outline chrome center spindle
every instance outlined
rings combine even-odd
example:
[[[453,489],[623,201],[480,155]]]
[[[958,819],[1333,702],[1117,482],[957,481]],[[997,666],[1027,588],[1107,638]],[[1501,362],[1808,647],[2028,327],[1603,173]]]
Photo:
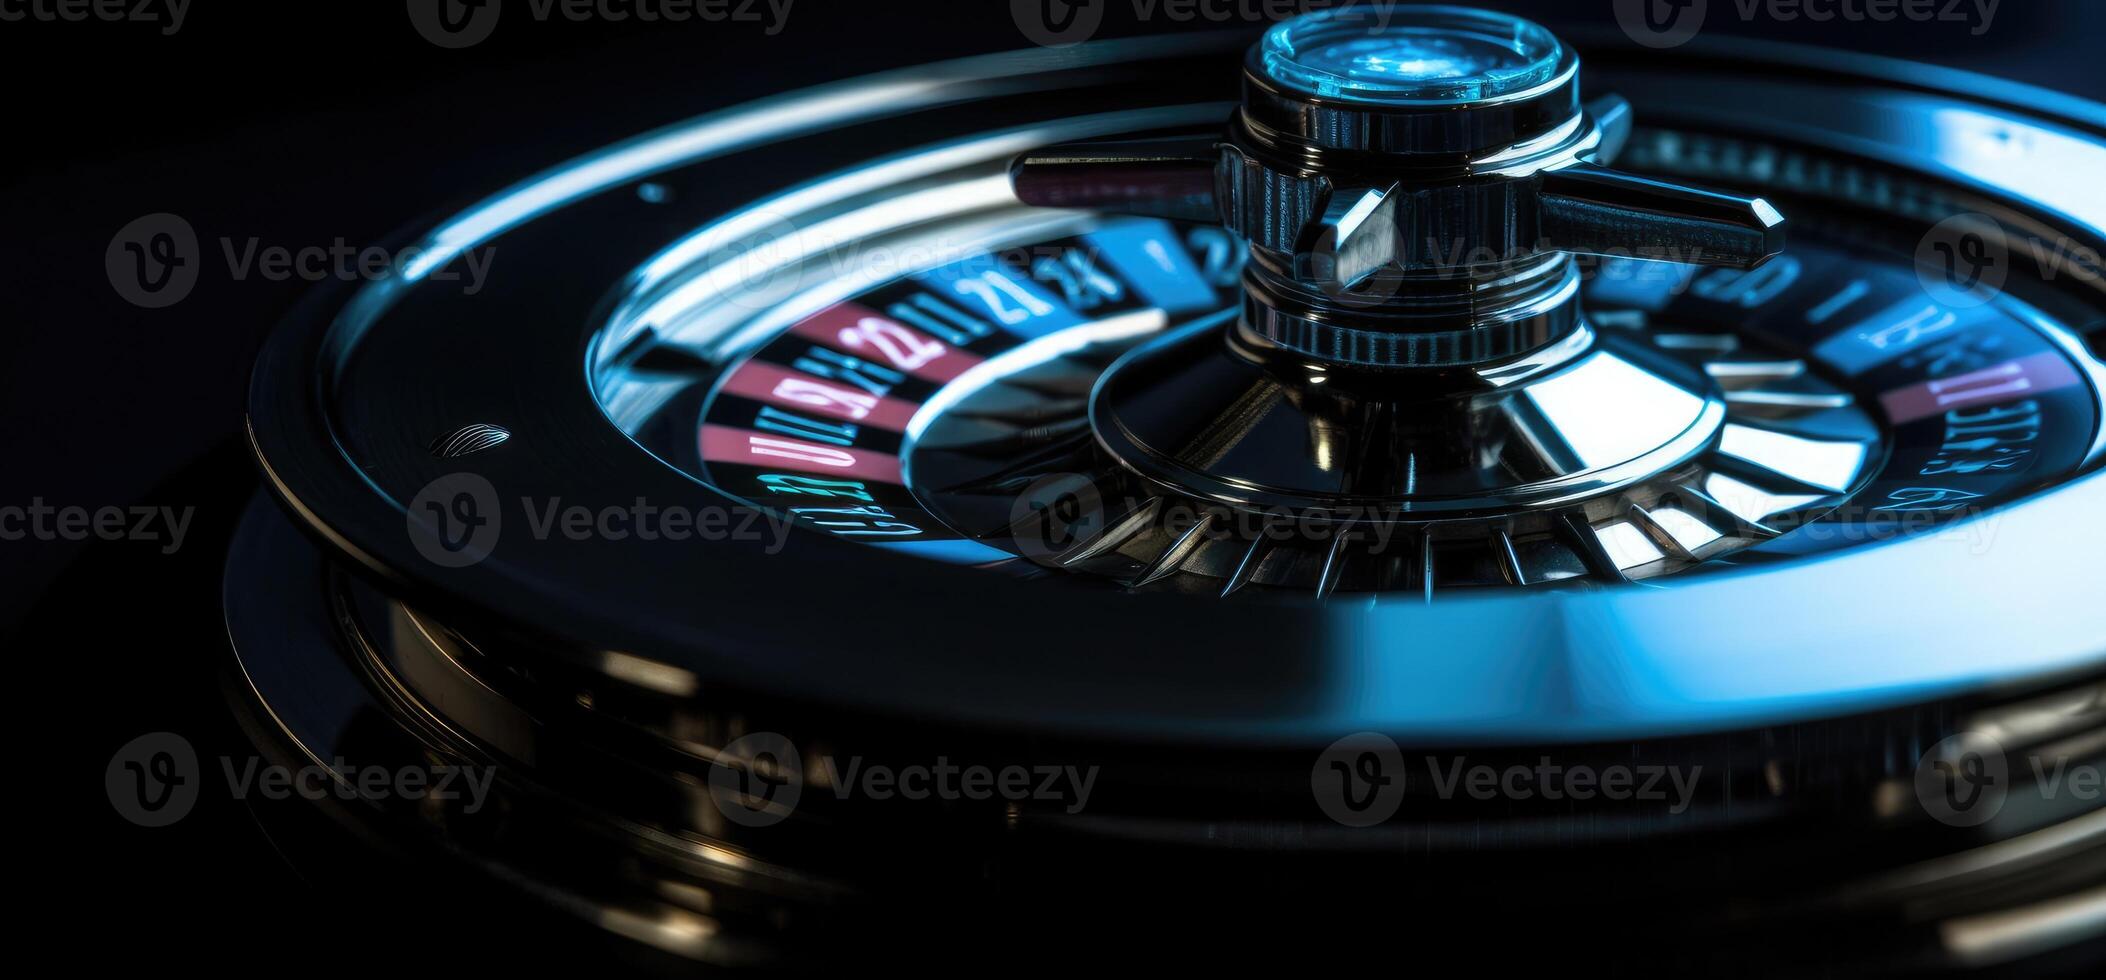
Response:
[[[1287,20],[1270,29],[1244,60],[1242,105],[1222,135],[1187,140],[1078,144],[1027,154],[1013,168],[1017,194],[1029,203],[1219,221],[1250,243],[1241,331],[1254,343],[1339,366],[1446,369],[1497,364],[1557,343],[1581,328],[1573,252],[1742,267],[1760,262],[1782,249],[1783,217],[1765,201],[1675,185],[1606,168],[1630,130],[1629,106],[1615,96],[1581,105],[1577,54],[1542,26],[1508,15],[1457,7],[1372,5],[1340,8]]]
[[[1782,250],[1784,218],[1765,201],[1674,184],[1607,168],[1631,130],[1631,108],[1617,97],[1581,102],[1578,55],[1545,28],[1509,15],[1456,7],[1366,5],[1306,15],[1273,26],[1244,58],[1241,105],[1222,132],[1180,139],[1069,144],[1026,154],[1011,167],[1016,194],[1028,203],[1221,223],[1248,243],[1240,316],[1224,330],[1179,330],[1146,344],[1111,367],[1091,397],[1097,440],[1125,466],[1166,489],[1236,506],[1323,513],[1389,514],[1400,520],[1551,509],[1618,493],[1688,460],[1714,443],[1725,415],[1720,393],[1703,373],[1653,356],[1586,323],[1574,253],[1734,267],[1752,267]]]

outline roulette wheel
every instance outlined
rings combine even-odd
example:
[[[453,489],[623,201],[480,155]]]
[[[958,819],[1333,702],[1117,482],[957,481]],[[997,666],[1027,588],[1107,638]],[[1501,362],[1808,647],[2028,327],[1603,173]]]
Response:
[[[2106,828],[2097,770],[2106,746],[2106,613],[2098,602],[2106,301],[2098,257],[2106,221],[2106,109],[1926,66],[1744,43],[1641,48],[1466,7],[1367,6],[1307,13],[1266,29],[1087,43],[924,66],[759,100],[559,163],[415,234],[401,276],[318,289],[275,333],[254,370],[246,436],[266,486],[234,534],[224,592],[237,713],[265,757],[330,766],[471,772],[480,790],[317,798],[331,823],[574,926],[649,967],[834,965],[941,951],[1093,960],[1139,948],[1194,961],[1292,950],[1541,967],[1585,962],[1754,972],[2084,969],[2106,933]],[[504,270],[463,291],[458,270],[481,250],[501,250]]]

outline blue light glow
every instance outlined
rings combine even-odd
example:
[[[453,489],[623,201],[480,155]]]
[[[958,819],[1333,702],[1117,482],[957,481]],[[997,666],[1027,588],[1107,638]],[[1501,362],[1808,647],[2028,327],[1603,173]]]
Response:
[[[1501,14],[1450,7],[1397,8],[1384,5],[1340,8],[1295,18],[1269,29],[1262,43],[1262,65],[1267,75],[1286,86],[1328,98],[1384,105],[1441,104],[1493,100],[1535,89],[1557,76],[1565,48],[1549,31],[1528,21]]]

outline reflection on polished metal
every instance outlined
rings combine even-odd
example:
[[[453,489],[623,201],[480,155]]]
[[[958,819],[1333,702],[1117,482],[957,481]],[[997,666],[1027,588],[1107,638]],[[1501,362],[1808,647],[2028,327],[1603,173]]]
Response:
[[[1059,146],[1026,155],[1012,169],[1016,192],[1028,203],[1220,221],[1250,242],[1245,330],[1287,351],[1327,364],[1395,368],[1474,366],[1506,360],[1563,337],[1578,325],[1571,252],[1743,267],[1760,263],[1782,248],[1783,217],[1764,200],[1703,191],[1604,168],[1630,133],[1629,105],[1613,97],[1580,106],[1577,56],[1542,27],[1502,14],[1448,7],[1344,8],[1294,18],[1271,29],[1245,60],[1243,103],[1223,137]]]
[[[1094,515],[1063,548],[1029,552],[1044,564],[1149,588],[1228,595],[1271,590],[1318,595],[1651,579],[1695,567],[1772,539],[1834,510],[1861,483],[1877,458],[1878,429],[1849,393],[1817,376],[1796,376],[1788,390],[1742,376],[1747,366],[1787,363],[1775,353],[1731,335],[1650,334],[1633,327],[1586,325],[1556,343],[1411,400],[1385,390],[1383,375],[1304,364],[1292,374],[1234,332],[1222,339],[1226,311],[1142,343],[1120,337],[999,371],[927,418],[908,460],[932,506],[955,526],[1036,548],[1037,510],[991,516],[974,498],[1045,503],[1072,492],[1089,501]],[[1040,402],[1026,433],[989,430],[984,421],[1016,410],[1018,390],[1071,390],[1076,398]],[[1769,428],[1819,416],[1821,425],[1800,435]],[[1773,390],[1796,395],[1790,404],[1738,397]]]
[[[1386,378],[1302,363],[1300,376],[1252,373],[1249,364],[1267,353],[1244,348],[1249,339],[1238,334],[1225,344],[1205,326],[1138,350],[1109,375],[1097,394],[1098,435],[1118,458],[1152,479],[1217,502],[1312,512],[1406,517],[1498,512],[1519,507],[1563,505],[1630,485],[1698,455],[1717,438],[1726,416],[1724,403],[1697,369],[1667,360],[1624,337],[1598,338],[1583,328],[1552,349],[1559,356],[1502,385],[1469,371],[1466,390],[1416,399],[1398,398]],[[1211,395],[1233,396],[1221,404],[1199,401]]]
[[[1764,200],[1705,191],[1605,169],[1630,133],[1630,108],[1617,97],[1580,105],[1577,55],[1542,27],[1507,15],[1441,6],[1382,12],[1350,7],[1295,18],[1273,27],[1245,58],[1242,104],[1224,135],[1142,142],[1069,144],[1024,155],[1012,167],[1013,188],[1024,202],[1220,222],[1249,243],[1240,316],[1225,329],[1196,325],[1144,345],[1110,366],[1087,409],[1097,443],[1165,499],[1355,525],[1444,521],[1439,536],[1476,538],[1513,585],[1587,572],[1619,579],[1655,573],[1773,535],[1761,516],[1741,515],[1698,490],[1735,438],[1723,383],[1637,334],[1604,335],[1586,322],[1573,252],[1746,268],[1780,252],[1784,218]],[[1779,456],[1787,487],[1768,482],[1772,499],[1831,508],[1850,490],[1868,451],[1855,440],[1814,451],[1771,443],[1728,459],[1760,469]],[[1143,577],[1201,564],[1186,535],[1173,534]],[[1572,547],[1532,569],[1511,539],[1548,531]],[[1434,534],[1409,578],[1430,583]],[[1325,557],[1320,583],[1335,583],[1342,536]],[[1844,409],[1851,399],[1835,391],[1821,405]],[[1097,541],[1091,556],[1121,549],[1121,542]]]

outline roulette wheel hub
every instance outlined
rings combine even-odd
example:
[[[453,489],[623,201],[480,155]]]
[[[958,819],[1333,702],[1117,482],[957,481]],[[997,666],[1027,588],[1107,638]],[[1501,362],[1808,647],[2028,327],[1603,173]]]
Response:
[[[1721,440],[1728,413],[1724,395],[1702,370],[1599,335],[1585,320],[1573,252],[1676,259],[1692,264],[1749,269],[1782,250],[1784,218],[1766,200],[1712,192],[1606,168],[1632,126],[1628,104],[1615,97],[1581,108],[1578,58],[1547,30],[1514,17],[1455,8],[1341,8],[1272,28],[1245,59],[1243,102],[1224,137],[1049,147],[1020,158],[1011,176],[1026,203],[1107,208],[1151,216],[1212,218],[1249,243],[1240,316],[1226,328],[1177,331],[1110,366],[1091,397],[1090,422],[1109,453],[1174,496],[1336,523],[1318,592],[1336,586],[1359,524],[1474,516],[1511,585],[1543,580],[1549,569],[1524,566],[1511,536],[1565,522],[1629,513],[1667,553],[1688,562],[1715,555],[1730,536],[1751,542],[1767,530],[1710,499],[1692,474],[1634,504],[1631,487],[1685,465]],[[1221,518],[1207,514],[1180,533],[1206,534]],[[1452,540],[1467,528],[1451,522],[1440,533]]]

